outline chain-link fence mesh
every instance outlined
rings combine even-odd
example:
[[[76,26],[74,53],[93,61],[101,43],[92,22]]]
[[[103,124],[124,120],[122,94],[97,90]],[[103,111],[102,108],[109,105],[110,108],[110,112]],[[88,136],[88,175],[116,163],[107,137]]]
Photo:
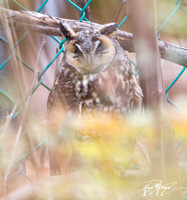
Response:
[[[10,117],[10,120],[14,120],[14,118],[18,117],[23,107],[16,107],[16,111],[14,111],[12,117],[9,112],[13,109],[16,104],[16,95],[12,96],[9,93],[10,90],[7,88],[12,86],[11,79],[6,80],[6,68],[10,63],[13,58],[22,64],[18,67],[26,68],[28,70],[26,72],[27,76],[32,77],[35,72],[35,67],[31,64],[28,63],[27,60],[24,60],[24,57],[17,53],[17,47],[24,41],[28,43],[30,42],[28,38],[29,32],[26,32],[21,35],[19,35],[19,39],[14,39],[15,43],[11,45],[10,41],[4,31],[0,31],[0,50],[1,54],[0,67],[1,82],[0,89],[1,98],[9,102],[10,107],[8,107],[10,110],[3,104],[4,113],[1,117],[1,125],[0,130],[3,131],[6,125],[5,121],[7,121],[7,116]],[[47,91],[51,91],[51,83],[47,79],[46,74],[50,68],[54,68],[55,62],[58,58],[64,51],[64,46],[65,40],[58,37],[52,36],[47,37],[47,43],[50,39],[50,42],[55,46],[59,48],[58,52],[54,56],[46,65],[41,67],[40,71],[37,75],[37,83],[32,90],[31,95],[33,95],[40,87],[44,87]],[[23,156],[19,157],[13,165],[17,166],[17,170],[14,174],[9,174],[8,180],[10,180],[20,173],[24,175],[25,178],[29,180],[30,178],[24,171],[23,161],[27,160],[27,158],[47,142],[45,137],[31,150],[33,151],[26,152]],[[162,39],[162,33],[165,28],[174,18],[178,12],[182,12],[182,17],[186,18],[187,11],[185,11],[186,6],[183,6],[181,1],[177,0],[176,2],[170,2],[173,6],[173,10],[170,15],[166,18],[164,22],[158,29],[158,39]],[[178,109],[184,105],[177,105],[169,96],[170,92],[180,79],[186,70],[186,66],[182,66],[181,70],[176,76],[166,89],[165,91],[167,102]],[[85,10],[95,1],[93,0],[88,0],[84,8],[81,8],[72,1],[71,0],[67,0],[68,4],[75,8],[80,14],[79,21],[89,21],[85,16]],[[5,7],[9,5],[14,9],[23,10],[30,10],[26,7],[28,3],[22,3],[22,1],[17,1],[15,0],[9,1],[9,4],[3,0],[0,2],[0,6]],[[36,10],[36,12],[42,12],[49,2],[48,0],[43,1],[39,1],[35,4],[41,4]],[[124,27],[128,16],[124,15],[119,23],[118,28]],[[185,135],[177,144],[177,148],[182,144],[186,137]],[[13,46],[13,51],[9,52],[5,52],[8,46]],[[132,64],[136,66],[135,61],[131,60]],[[53,1],[53,4],[58,4],[58,2]],[[162,68],[164,68],[164,62],[162,62]],[[38,49],[41,44],[36,46]],[[134,167],[137,168],[138,166],[134,164]],[[29,49],[25,49],[24,51],[29,51]],[[42,62],[39,61],[38,64],[40,65]],[[39,94],[36,98],[40,98]],[[2,85],[7,86],[5,87],[1,87]],[[178,20],[176,23],[180,23]],[[33,0],[33,5],[35,2]],[[50,72],[53,74],[55,72]],[[26,47],[29,48],[29,45]],[[32,54],[29,56],[32,57]],[[48,57],[47,58],[51,57],[51,55]],[[124,3],[123,1],[120,3]],[[23,49],[21,52],[23,53]]]

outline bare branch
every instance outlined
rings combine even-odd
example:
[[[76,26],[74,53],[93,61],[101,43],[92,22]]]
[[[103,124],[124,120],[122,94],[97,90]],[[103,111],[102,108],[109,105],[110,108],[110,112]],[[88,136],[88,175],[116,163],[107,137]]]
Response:
[[[119,16],[122,10],[122,9],[126,3],[126,1],[125,1],[123,2],[122,2],[120,7],[118,11],[114,21],[117,22]],[[126,16],[126,13],[125,14]]]
[[[16,158],[16,154],[17,148],[19,143],[23,128],[23,124],[21,123],[19,127],[16,135],[16,139],[14,144],[13,149],[11,153],[11,159],[4,175],[3,191],[3,194],[6,195],[7,191],[7,185],[8,177],[11,171],[11,169],[12,169]]]
[[[16,110],[18,106],[18,101],[16,101],[16,102],[11,112],[11,113],[6,116],[6,120],[4,125],[3,130],[0,136],[0,141],[3,140],[3,139],[5,136],[9,125],[11,120],[12,120],[13,117],[16,112]]]
[[[71,20],[62,18],[54,17],[50,17],[49,15],[28,11],[14,11],[9,9],[1,8],[0,9],[0,13],[4,15],[3,19],[7,19],[10,24],[12,21],[16,30],[23,30],[32,31],[48,35],[61,36],[61,35],[58,23],[61,21],[61,22],[65,22],[73,28],[75,32],[81,31],[82,30],[91,28],[98,29],[99,29],[105,26],[96,23],[86,22],[79,22],[75,20]],[[186,67],[187,65],[187,50],[186,48],[171,44],[167,43],[163,41],[158,41],[160,53],[161,53],[161,57],[164,59],[175,63]],[[130,33],[123,31],[119,30],[116,32],[116,36],[119,42],[123,49],[128,51],[130,52],[134,52],[133,39],[133,35]]]

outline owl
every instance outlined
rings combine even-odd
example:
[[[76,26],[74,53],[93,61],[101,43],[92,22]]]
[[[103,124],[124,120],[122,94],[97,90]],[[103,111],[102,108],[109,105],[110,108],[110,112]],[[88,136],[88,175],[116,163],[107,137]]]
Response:
[[[90,29],[76,33],[65,23],[60,23],[60,28],[61,32],[66,38],[68,42],[61,65],[60,65],[51,91],[48,98],[48,113],[50,114],[55,107],[57,111],[62,110],[65,115],[77,114],[82,115],[93,111],[117,113],[125,117],[129,115],[133,108],[140,107],[142,98],[142,91],[134,75],[133,74],[129,59],[113,34],[117,29],[117,24],[108,24],[103,28],[99,30]]]
[[[68,43],[66,47],[63,59],[58,69],[52,89],[49,95],[47,104],[48,108],[48,113],[51,119],[55,120],[60,114],[61,120],[66,119],[73,115],[77,115],[81,117],[85,116],[88,117],[93,115],[93,113],[99,113],[100,115],[109,114],[114,114],[122,118],[128,117],[133,109],[133,108],[140,107],[142,98],[142,91],[132,71],[132,68],[129,59],[115,37],[114,34],[117,29],[117,25],[113,23],[105,25],[105,26],[98,30],[92,29],[82,31],[75,33],[72,28],[65,23],[60,23],[60,28],[61,32],[66,38]]]

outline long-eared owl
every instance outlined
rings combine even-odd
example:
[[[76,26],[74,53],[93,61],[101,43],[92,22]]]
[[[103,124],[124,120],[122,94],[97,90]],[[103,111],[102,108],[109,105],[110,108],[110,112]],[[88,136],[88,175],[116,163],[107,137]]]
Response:
[[[62,62],[59,67],[54,83],[53,87],[48,98],[48,108],[49,118],[54,122],[53,131],[51,132],[55,132],[55,148],[49,151],[50,161],[50,169],[51,175],[61,174],[67,171],[67,163],[70,163],[67,151],[70,145],[70,140],[66,139],[71,137],[69,133],[62,127],[67,127],[67,121],[74,121],[72,117],[76,116],[84,122],[83,128],[75,130],[77,137],[81,136],[81,140],[91,134],[91,139],[95,137],[98,138],[98,135],[103,134],[103,130],[108,133],[105,128],[97,129],[98,126],[92,126],[93,122],[96,117],[101,125],[106,124],[107,119],[114,116],[119,121],[130,114],[131,110],[136,106],[140,106],[142,97],[142,92],[134,75],[128,58],[124,51],[113,34],[117,28],[116,24],[111,24],[105,25],[101,30],[87,30],[76,33],[65,23],[60,23],[60,29],[62,33],[66,38],[68,42]],[[71,162],[68,166],[75,166],[80,165],[81,160],[76,151],[74,157],[71,152]],[[88,120],[89,118],[91,122],[91,126]],[[58,127],[60,123],[60,130]]]
[[[53,108],[57,112],[61,110],[66,114],[70,113],[82,115],[82,114],[92,112],[93,110],[100,111],[103,113],[107,112],[116,113],[124,116],[128,116],[132,109],[137,106],[140,106],[142,97],[142,92],[138,83],[134,75],[133,74],[129,59],[115,37],[114,34],[117,28],[117,24],[108,24],[99,30],[93,30],[93,29],[82,31],[76,33],[65,23],[60,23],[60,28],[61,32],[66,38],[68,42],[64,55],[62,63],[61,63],[56,76],[53,87],[48,99],[48,110],[49,114],[53,112]]]

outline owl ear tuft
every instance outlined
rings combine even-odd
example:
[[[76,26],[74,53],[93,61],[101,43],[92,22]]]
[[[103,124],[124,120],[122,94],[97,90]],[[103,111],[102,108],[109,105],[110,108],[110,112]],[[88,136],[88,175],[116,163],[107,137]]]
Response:
[[[66,37],[67,40],[71,40],[75,38],[76,36],[76,34],[70,26],[69,28],[69,25],[63,22],[61,22],[59,23],[60,27],[60,31],[62,35]]]
[[[109,35],[115,32],[116,30],[117,32],[118,25],[115,23],[109,23],[111,24],[107,24],[101,29],[100,30],[101,35],[102,34]]]

